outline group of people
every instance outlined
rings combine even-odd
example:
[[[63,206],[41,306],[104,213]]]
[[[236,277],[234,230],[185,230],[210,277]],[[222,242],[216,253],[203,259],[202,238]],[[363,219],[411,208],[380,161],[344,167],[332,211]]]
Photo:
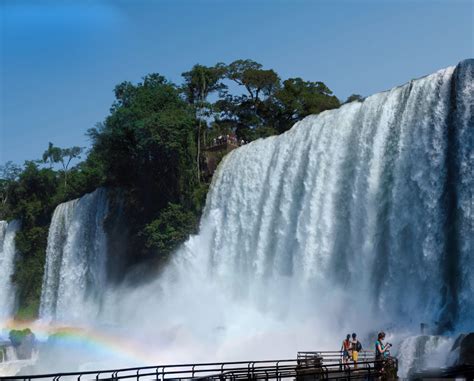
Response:
[[[220,135],[216,138],[213,139],[213,146],[223,144],[228,142],[229,143],[237,146],[247,144],[248,142],[243,139],[239,141],[236,135],[234,134],[228,134],[226,135]]]
[[[344,364],[348,364],[352,360],[356,369],[359,358],[359,353],[362,349],[362,345],[358,339],[356,333],[351,334],[353,335],[347,334],[346,339],[342,343],[341,349],[343,361]],[[377,334],[377,340],[375,343],[375,356],[376,364],[382,367],[383,365],[383,360],[389,357],[391,344],[389,343],[384,344],[385,337],[385,333],[382,331]]]
[[[345,340],[343,340],[341,348],[343,361],[346,365],[351,359],[354,363],[355,368],[357,368],[357,364],[359,355],[359,353],[362,349],[362,345],[358,339],[356,333],[352,333],[352,336],[348,333]]]

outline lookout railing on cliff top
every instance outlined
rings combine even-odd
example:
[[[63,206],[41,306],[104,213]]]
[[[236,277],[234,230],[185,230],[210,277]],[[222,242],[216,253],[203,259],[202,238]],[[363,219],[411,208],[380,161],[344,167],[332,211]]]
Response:
[[[332,379],[355,379],[359,378],[370,379],[384,375],[381,370],[384,363],[374,359],[373,352],[361,351],[357,366],[353,363],[343,364],[341,358],[341,351],[325,351],[323,352],[299,352],[296,359],[266,360],[211,363],[167,365],[160,365],[143,367],[81,372],[57,373],[52,374],[0,377],[0,380],[76,380],[80,381],[91,380],[174,380],[271,380],[280,380],[284,378],[293,378],[300,381],[306,381]],[[396,359],[392,359],[393,365],[397,366]]]

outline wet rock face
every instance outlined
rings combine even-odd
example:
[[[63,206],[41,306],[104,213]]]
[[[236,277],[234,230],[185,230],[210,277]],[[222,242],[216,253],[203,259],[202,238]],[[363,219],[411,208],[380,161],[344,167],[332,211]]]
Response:
[[[457,359],[454,365],[458,366],[461,365],[474,365],[474,332],[472,332],[467,334],[463,334],[459,336],[453,345],[452,352],[457,352]]]
[[[28,359],[32,358],[32,355],[36,345],[36,340],[34,334],[31,333],[26,336],[25,337],[22,341],[20,345],[16,347],[17,357],[20,359]]]
[[[18,359],[23,360],[31,358],[36,346],[36,339],[34,333],[32,333],[30,329],[25,329],[23,330],[14,330],[10,331],[9,337],[12,345],[15,349],[16,355]]]

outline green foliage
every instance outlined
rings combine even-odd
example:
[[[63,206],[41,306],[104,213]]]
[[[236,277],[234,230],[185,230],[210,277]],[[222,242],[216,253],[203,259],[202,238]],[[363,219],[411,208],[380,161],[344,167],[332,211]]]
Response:
[[[226,78],[245,88],[243,95],[232,95],[226,90],[221,91],[221,96],[214,106],[218,113],[213,125],[215,127],[224,125],[229,130],[236,133],[240,139],[250,141],[258,138],[281,133],[287,130],[297,121],[311,114],[316,114],[326,110],[339,107],[339,101],[324,83],[305,81],[300,78],[291,78],[281,82],[277,74],[272,70],[264,70],[261,64],[251,60],[236,60],[227,67]]]
[[[238,60],[231,63],[227,69],[227,77],[240,85],[245,87],[250,97],[254,102],[258,102],[260,93],[266,96],[271,95],[273,90],[279,86],[279,76],[272,70],[266,70],[262,69],[262,65],[254,61],[246,59],[248,60]]]
[[[365,98],[362,96],[358,94],[353,94],[351,95],[350,95],[344,103],[344,104],[353,102],[355,101],[360,102],[364,101]]]
[[[48,148],[43,154],[42,158],[45,163],[49,162],[52,168],[53,164],[61,163],[63,171],[64,184],[64,188],[67,188],[67,184],[68,176],[69,166],[72,160],[76,159],[80,159],[80,155],[84,149],[76,146],[72,147],[63,149],[58,147],[55,147],[53,143],[49,142]]]
[[[34,226],[38,223],[47,224],[50,218],[51,209],[55,207],[53,198],[59,185],[58,177],[54,170],[47,168],[40,168],[36,162],[29,161],[25,163],[23,170],[16,181],[10,184],[7,192],[9,200],[8,218],[20,219],[24,227]]]
[[[190,200],[190,204],[187,205],[187,208],[195,212],[195,214],[199,216],[201,211],[203,210],[205,205],[207,194],[209,187],[210,183],[202,183],[194,189],[193,193]]]
[[[40,302],[39,298],[27,304],[21,304],[18,309],[15,315],[15,319],[21,321],[27,321],[27,322],[35,320],[38,316],[39,306]]]
[[[18,295],[19,305],[25,309],[23,312],[23,319],[34,318],[37,314],[40,300],[44,266],[45,262],[45,252],[47,243],[48,229],[49,225],[46,226],[27,228],[18,233],[15,240],[19,252],[23,254],[20,258],[17,265],[13,280],[18,286]]]
[[[106,178],[102,162],[98,160],[96,155],[91,151],[85,161],[81,162],[77,165],[69,170],[67,178],[67,184],[61,183],[58,189],[55,202],[56,204],[67,200],[69,200],[80,197],[86,193],[91,192],[105,183]]]
[[[240,95],[232,95],[226,90],[221,91],[220,99],[216,101],[215,108],[218,113],[215,121],[214,126],[224,125],[231,132],[235,132],[239,138],[249,141],[262,136],[262,131],[256,131],[259,129],[266,129],[270,124],[270,117],[274,110],[274,92],[280,87],[280,80],[277,74],[272,70],[266,70],[262,69],[262,65],[252,60],[237,60],[228,65],[225,78],[243,87],[244,93]]]
[[[339,102],[337,98],[333,96],[331,91],[323,82],[315,82],[305,81],[300,78],[291,78],[283,82],[283,87],[276,92],[275,97],[278,105],[277,110],[277,117],[273,124],[278,132],[283,132],[291,128],[294,123],[311,114],[317,114],[325,110],[331,109],[339,107]]]
[[[44,152],[42,158],[44,163],[49,162],[52,168],[53,164],[58,163],[61,159],[62,158],[61,149],[58,147],[54,147],[53,143],[49,142],[48,149]]]
[[[205,123],[204,118],[209,117],[212,111],[212,106],[207,102],[207,98],[211,92],[220,91],[227,87],[220,81],[223,77],[226,70],[225,65],[218,64],[213,67],[209,67],[201,65],[196,65],[188,72],[181,74],[185,80],[183,87],[183,91],[189,103],[194,107],[195,117],[197,121],[196,142],[196,172],[198,183],[201,179],[201,171],[200,167],[201,157],[201,145],[203,138],[203,131],[202,127]]]
[[[126,189],[127,211],[130,219],[135,250],[138,256],[147,252],[150,247],[141,238],[140,232],[170,203],[184,203],[190,198],[197,183],[194,173],[195,142],[194,133],[196,123],[193,107],[181,98],[179,89],[159,74],[151,74],[143,79],[142,83],[135,85],[125,82],[116,87],[115,92],[117,99],[104,123],[89,131],[93,144],[92,153],[102,165],[106,184]]]
[[[184,242],[191,232],[195,231],[197,223],[197,218],[195,214],[187,210],[180,205],[170,203],[167,207],[162,210],[158,218],[154,220],[144,228],[143,235],[145,240],[145,244],[148,248],[157,250],[163,257],[167,256],[183,242]]]
[[[166,193],[166,198],[177,199],[183,178],[188,176],[187,172],[194,148],[192,141],[194,117],[191,107],[180,98],[178,89],[159,75],[153,74],[144,78],[144,82],[135,86],[129,83],[123,83],[115,88],[117,99],[112,108],[112,112],[104,123],[89,131],[93,144],[93,153],[102,164],[106,179],[106,183],[121,186],[130,187],[144,193],[156,191],[156,186],[160,186],[160,193]],[[162,205],[166,205],[169,200],[163,200]]]
[[[13,346],[17,346],[21,345],[24,339],[29,336],[33,335],[32,331],[28,328],[26,328],[22,330],[11,330],[9,333],[9,338]]]
[[[213,92],[225,89],[226,87],[221,81],[226,72],[226,68],[224,64],[220,63],[213,67],[209,67],[197,64],[188,72],[183,73],[182,75],[185,81],[183,85],[183,91],[189,104],[197,104],[202,107],[209,94]]]
[[[10,187],[14,184],[21,172],[21,168],[10,161],[4,165],[0,167],[0,219],[6,219],[8,215],[8,210],[10,206],[9,199],[9,191]]]

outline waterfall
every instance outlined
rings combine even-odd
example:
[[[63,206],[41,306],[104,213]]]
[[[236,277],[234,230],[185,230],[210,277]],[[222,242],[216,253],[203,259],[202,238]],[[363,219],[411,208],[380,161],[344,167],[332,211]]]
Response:
[[[165,308],[192,310],[194,327],[202,319],[218,326],[239,325],[244,335],[251,330],[259,334],[269,330],[269,315],[286,322],[284,328],[307,324],[319,333],[319,338],[310,330],[298,337],[310,336],[320,340],[330,328],[343,337],[345,329],[374,335],[374,330],[395,326],[416,329],[422,321],[443,331],[459,328],[474,329],[473,224],[474,155],[473,86],[474,60],[469,60],[393,89],[315,116],[308,116],[283,135],[258,140],[233,151],[223,160],[214,176],[201,223],[200,233],[188,241],[163,279],[160,291],[174,300]]]
[[[452,233],[456,243],[452,249],[459,254],[454,264],[445,269],[452,272],[455,294],[458,299],[459,318],[460,326],[465,330],[473,330],[474,302],[473,292],[474,288],[474,274],[471,268],[474,260],[474,183],[473,179],[474,167],[474,73],[474,60],[468,60],[459,64],[455,72],[453,93],[455,109],[451,122],[451,131],[454,143],[451,148],[455,151],[452,156],[453,168],[452,182],[448,185],[456,188],[455,201],[452,205]],[[459,278],[457,275],[456,269],[461,269]]]
[[[6,362],[8,362],[17,361],[18,359],[15,349],[13,346],[7,346],[5,349],[5,358]]]
[[[473,61],[465,61],[456,68],[452,67],[394,89],[316,116],[310,116],[281,136],[258,141],[232,152],[222,164],[214,179],[202,225],[212,225],[208,270],[236,291],[242,292],[242,284],[252,293],[254,282],[267,282],[281,277],[289,280],[290,289],[296,283],[310,285],[324,293],[338,291],[367,299],[375,311],[382,311],[398,319],[417,318],[417,322],[447,321],[460,317],[463,322],[474,313],[472,272],[469,264],[474,260],[472,247],[473,233],[472,197],[473,181]]]
[[[400,368],[399,377],[409,377],[412,372],[421,370],[422,369],[437,368],[448,365],[448,358],[454,339],[448,337],[429,335],[423,335],[419,336],[412,336],[405,339],[401,342],[398,352],[399,368]]]
[[[16,220],[9,223],[5,221],[0,221],[0,319],[10,317],[13,312],[15,301],[15,288],[12,282],[11,278],[14,272],[15,258],[17,252],[15,248],[15,236],[21,224]]]
[[[49,230],[40,308],[40,316],[47,320],[53,319],[63,321],[69,321],[87,318],[92,319],[97,315],[106,280],[107,245],[104,224],[108,211],[107,191],[101,188],[78,199],[61,204],[55,209]]]

